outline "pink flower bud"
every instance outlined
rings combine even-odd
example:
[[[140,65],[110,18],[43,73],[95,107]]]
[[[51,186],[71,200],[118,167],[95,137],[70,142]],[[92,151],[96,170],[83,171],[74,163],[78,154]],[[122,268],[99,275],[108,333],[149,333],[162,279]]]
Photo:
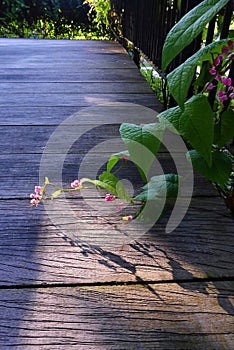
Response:
[[[230,99],[234,98],[234,93],[231,93],[229,96],[229,98],[232,98]]]
[[[221,76],[220,75],[216,75],[215,80],[217,81],[221,81]]]
[[[214,61],[214,63],[213,61],[214,66],[219,66],[221,61],[219,57],[219,55]]]
[[[209,71],[211,75],[216,75],[216,69],[214,67],[209,70]]]
[[[226,99],[227,101],[227,96],[225,95],[219,97],[219,102],[222,104]]]
[[[77,179],[75,180],[71,183],[71,188],[75,189],[79,187],[80,185],[79,179],[78,181]]]
[[[219,90],[217,94],[218,97],[223,97],[221,96],[225,95],[225,91],[221,90]]]
[[[130,221],[133,220],[133,216],[131,215],[126,216],[122,217],[122,220],[126,221]]]
[[[116,198],[114,195],[110,194],[106,194],[105,201],[107,202],[111,202],[115,200]]]
[[[31,199],[33,199],[37,196],[35,194],[31,193],[30,196]]]
[[[227,86],[231,86],[232,82],[232,79],[230,78],[222,77],[222,81],[223,85]]]
[[[228,91],[232,91],[233,90],[233,86],[229,86],[228,89]]]
[[[41,191],[41,186],[35,186],[35,193],[40,193]]]
[[[211,83],[208,83],[207,87],[206,87],[208,91],[213,89],[214,87],[215,86]]]

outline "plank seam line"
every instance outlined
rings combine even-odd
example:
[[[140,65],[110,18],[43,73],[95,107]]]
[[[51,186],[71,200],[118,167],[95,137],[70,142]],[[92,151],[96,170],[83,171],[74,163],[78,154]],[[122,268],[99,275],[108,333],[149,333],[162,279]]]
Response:
[[[56,288],[89,287],[122,286],[145,286],[149,285],[170,284],[182,284],[195,283],[202,282],[200,283],[209,282],[230,282],[228,281],[234,282],[234,275],[229,277],[214,277],[186,279],[168,280],[153,281],[151,280],[143,280],[136,276],[137,280],[135,281],[126,281],[120,282],[116,281],[104,282],[88,282],[84,283],[80,282],[74,283],[53,283],[31,284],[5,285],[0,285],[0,290],[5,290],[9,289],[11,290],[16,289],[14,290],[29,289],[41,289]]]

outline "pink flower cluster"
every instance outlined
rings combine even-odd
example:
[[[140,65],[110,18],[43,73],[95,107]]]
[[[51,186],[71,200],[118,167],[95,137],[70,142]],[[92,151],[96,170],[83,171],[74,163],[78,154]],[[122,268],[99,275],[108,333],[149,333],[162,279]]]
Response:
[[[71,184],[71,188],[76,189],[80,187],[80,183],[78,179],[74,180]]]
[[[221,104],[223,104],[226,100],[234,98],[233,88],[232,83],[232,79],[227,77],[223,76],[222,68],[221,66],[226,54],[229,54],[226,59],[229,61],[230,60],[234,59],[234,52],[228,53],[233,50],[233,42],[234,41],[230,40],[228,42],[228,46],[224,46],[222,49],[222,54],[220,54],[213,60],[213,64],[210,70],[209,69],[210,74],[214,76],[214,78],[217,83],[207,83],[205,88],[209,91],[216,87],[218,82],[222,82],[221,83],[223,87],[222,88],[218,90],[217,96],[220,103]]]
[[[34,192],[36,193],[31,193],[30,196],[31,200],[30,202],[31,206],[38,206],[38,205],[43,198],[42,188],[39,186],[35,186]]]

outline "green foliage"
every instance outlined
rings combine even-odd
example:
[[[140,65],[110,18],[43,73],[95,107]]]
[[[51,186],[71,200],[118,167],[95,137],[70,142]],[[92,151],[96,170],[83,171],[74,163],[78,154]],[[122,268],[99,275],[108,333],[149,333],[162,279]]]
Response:
[[[219,150],[212,152],[212,165],[209,167],[202,156],[196,150],[192,150],[188,152],[188,155],[192,162],[194,169],[208,179],[221,185],[224,185],[228,181],[232,168],[232,162],[230,157],[226,154]]]
[[[200,34],[206,25],[228,2],[230,0],[204,0],[197,6],[187,13],[171,30],[168,34],[163,48],[162,55],[162,69],[165,70],[171,61],[187,46]]]
[[[176,198],[178,193],[178,175],[174,174],[166,174],[164,175],[160,175],[152,177],[148,183],[143,187],[143,191],[137,196],[134,198],[137,200],[145,201],[149,200],[153,200],[162,199],[166,197],[171,198]]]
[[[0,35],[7,37],[25,37],[44,38],[97,39],[107,39],[111,37],[110,31],[107,25],[105,17],[101,17],[100,12],[96,13],[93,9],[92,15],[88,15],[90,10],[90,6],[82,0],[38,0],[34,1],[26,0],[5,0],[0,2]],[[104,21],[102,25],[101,21]]]
[[[143,202],[141,208],[135,217],[145,220],[150,220],[161,215],[162,210],[167,198],[176,198],[186,182],[190,174],[179,175],[175,174],[168,174],[156,176],[149,175],[155,158],[165,135],[168,129],[184,139],[188,147],[188,153],[183,155],[192,164],[194,169],[218,186],[228,199],[233,191],[233,157],[223,152],[225,143],[234,138],[233,84],[231,73],[231,67],[234,57],[233,52],[234,42],[230,39],[218,40],[199,50],[167,76],[169,91],[179,105],[163,112],[158,115],[159,123],[137,125],[127,123],[123,123],[120,128],[120,134],[127,150],[111,156],[107,164],[106,171],[100,175],[98,180],[81,179],[81,187],[87,182],[111,192],[126,202],[133,203],[137,201]],[[197,6],[183,17],[169,33],[164,44],[162,62],[164,71],[170,63],[206,26],[209,21],[227,4],[228,0],[204,0]],[[129,159],[136,165],[145,183],[140,194],[131,199],[117,176],[118,171]],[[100,15],[107,19],[108,9],[108,1],[94,0],[91,2],[91,9],[95,9],[96,13],[102,11]],[[187,98],[189,89],[194,91],[191,98]],[[183,193],[183,206],[187,193]],[[119,168],[115,170],[118,163],[122,163]]]
[[[131,200],[128,195],[122,183],[115,175],[111,173],[106,171],[107,172],[103,172],[99,177],[100,185],[101,187],[106,189],[126,202],[131,202]]]
[[[232,162],[230,158],[221,148],[234,137],[233,83],[228,76],[233,58],[233,42],[230,38],[216,41],[196,52],[182,64],[168,75],[167,79],[169,90],[178,104],[178,106],[169,109],[158,115],[160,123],[139,125],[123,123],[120,128],[120,133],[131,159],[139,169],[145,184],[141,193],[133,199],[144,202],[139,214],[143,217],[144,207],[149,200],[156,202],[152,207],[152,211],[159,209],[162,197],[176,197],[180,187],[179,177],[175,174],[153,176],[149,181],[147,176],[150,170],[161,143],[164,132],[167,128],[183,137],[190,150],[187,155],[195,170],[211,181],[223,187],[229,185],[232,168]],[[205,0],[183,17],[169,33],[164,44],[162,62],[164,71],[172,60],[201,33],[208,23],[226,4],[227,0]],[[120,159],[113,155],[107,168],[111,171],[113,165]],[[193,81],[193,96],[188,99],[188,89],[191,94],[191,85]]]
[[[185,62],[168,74],[167,79],[168,85],[170,92],[180,107],[183,108],[184,103],[185,101],[195,73],[197,66],[202,66],[202,62],[212,61],[213,56],[221,53],[222,48],[228,41],[228,39],[220,40],[221,41],[214,42],[202,48],[188,59]],[[208,77],[212,78],[208,72]],[[202,85],[207,82],[207,79]]]
[[[214,136],[214,131],[213,112],[208,101],[207,97],[201,94],[197,94],[199,95],[195,95],[185,103],[183,111],[179,106],[167,110],[163,112],[159,115],[159,118],[162,123],[169,128],[171,124],[178,133],[186,139],[190,144],[192,146],[199,151],[210,166],[212,161],[211,156],[212,147]],[[166,121],[170,122],[169,126]]]

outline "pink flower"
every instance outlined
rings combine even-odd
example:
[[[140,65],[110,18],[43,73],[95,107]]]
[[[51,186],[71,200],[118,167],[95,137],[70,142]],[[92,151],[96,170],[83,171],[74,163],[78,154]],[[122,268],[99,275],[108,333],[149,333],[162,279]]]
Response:
[[[229,54],[227,58],[229,60],[233,59],[234,57],[234,52],[233,52]]]
[[[233,86],[229,86],[228,89],[228,91],[232,91],[233,90]]]
[[[225,95],[219,97],[219,102],[222,104],[226,99],[227,101],[227,96]]]
[[[30,205],[33,206],[37,206],[41,203],[40,202],[43,198],[43,193],[41,191],[41,187],[39,186],[35,186],[35,193],[31,193],[30,196],[31,202],[30,200]]]
[[[229,96],[229,98],[232,98],[230,99],[234,98],[234,93],[231,93]]]
[[[232,79],[230,78],[223,77],[221,78],[222,80],[223,85],[227,86],[231,86],[232,82]]]
[[[207,88],[207,90],[212,90],[214,87],[215,86],[211,83],[208,83]]]
[[[225,95],[225,91],[221,90],[219,90],[217,94],[218,97],[223,97],[221,96]]]
[[[111,202],[115,200],[116,198],[114,195],[110,194],[106,194],[105,201],[107,202]]]
[[[75,180],[71,183],[71,188],[75,189],[79,187],[80,185],[79,179],[78,181],[77,179]]]
[[[221,81],[221,76],[219,75],[218,74],[215,78],[216,81]]]
[[[38,205],[38,201],[37,203],[36,199],[32,199],[30,202],[31,205],[33,206],[37,206]]]
[[[213,66],[209,71],[211,75],[216,75],[216,70]]]
[[[35,193],[41,193],[41,186],[35,186]]]

